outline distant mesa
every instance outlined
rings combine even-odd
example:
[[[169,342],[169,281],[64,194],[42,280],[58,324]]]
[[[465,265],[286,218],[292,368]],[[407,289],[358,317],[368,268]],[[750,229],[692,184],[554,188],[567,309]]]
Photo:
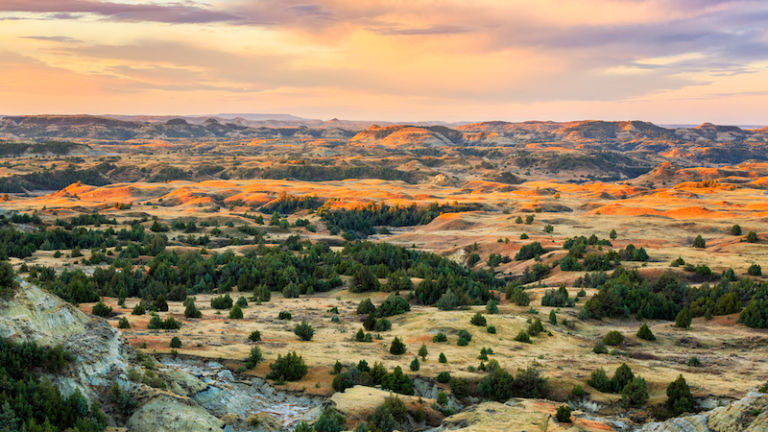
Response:
[[[350,141],[362,144],[388,146],[392,147],[413,146],[421,146],[434,147],[456,145],[463,142],[463,137],[461,133],[455,130],[442,126],[433,126],[421,127],[406,125],[400,125],[380,126],[374,125],[368,129],[358,132]]]
[[[768,161],[768,128],[750,129],[706,123],[693,127],[662,127],[650,122],[586,120],[569,122],[535,121],[518,122],[492,121],[448,126],[435,123],[390,124],[379,122],[351,121],[334,118],[327,121],[308,119],[282,114],[222,114],[213,116],[118,116],[62,115],[10,116],[0,118],[0,139],[11,141],[78,141],[96,144],[114,144],[133,140],[148,142],[162,141],[169,143],[192,141],[213,145],[218,142],[249,142],[267,145],[298,144],[316,147],[324,144],[406,149],[423,148],[454,148],[473,147],[462,151],[475,153],[480,148],[509,147],[536,156],[527,162],[551,172],[582,170],[586,179],[596,170],[607,166],[615,168],[612,175],[622,178],[635,178],[664,160],[684,166],[707,164],[737,164],[747,161]],[[516,179],[496,179],[509,184],[517,183]]]
[[[172,126],[188,126],[189,124],[185,119],[179,118],[173,118],[175,119],[168,120],[165,125]]]

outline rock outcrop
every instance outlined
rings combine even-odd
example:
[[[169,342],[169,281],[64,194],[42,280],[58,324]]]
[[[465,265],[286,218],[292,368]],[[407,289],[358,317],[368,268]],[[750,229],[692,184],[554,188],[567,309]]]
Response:
[[[756,393],[750,393],[745,397],[722,407],[719,407],[707,412],[675,418],[663,422],[651,423],[640,428],[638,432],[763,432],[768,431],[768,394]]]
[[[517,431],[540,432],[602,432],[628,430],[628,425],[619,421],[592,417],[575,410],[572,417],[572,423],[558,423],[554,418],[558,403],[550,400],[534,399],[520,399],[514,398],[505,403],[493,402],[485,402],[472,406],[465,410],[445,419],[441,425],[429,432],[463,431],[468,432],[496,432]]]
[[[176,432],[180,431],[197,432],[205,432],[220,431],[223,422],[199,407],[186,403],[178,399],[169,397],[157,397],[137,410],[128,421],[127,426],[130,431],[141,432]]]
[[[117,375],[125,374],[128,363],[126,359],[130,349],[124,340],[120,332],[112,327],[104,320],[90,317],[63,300],[27,282],[21,281],[21,288],[15,292],[14,296],[0,303],[0,336],[22,341],[34,341],[42,345],[51,346],[60,344],[75,357],[66,374],[62,376],[52,377],[64,394],[70,394],[76,387],[87,397],[92,400],[97,396],[94,388],[110,386]]]
[[[66,396],[78,389],[90,400],[97,402],[108,415],[112,414],[112,425],[125,423],[129,431],[145,432],[162,432],[181,431],[204,432],[221,430],[225,425],[230,431],[247,430],[272,431],[283,430],[300,420],[313,421],[320,415],[321,400],[277,391],[262,379],[254,378],[249,382],[239,380],[219,363],[176,360],[160,363],[147,356],[139,356],[125,341],[120,331],[114,328],[105,320],[88,315],[54,295],[34,285],[20,280],[20,287],[10,298],[0,299],[0,337],[23,341],[33,341],[46,346],[61,345],[75,357],[62,374],[49,377]],[[132,414],[111,412],[112,404],[109,399],[109,390],[116,382],[139,406]]]

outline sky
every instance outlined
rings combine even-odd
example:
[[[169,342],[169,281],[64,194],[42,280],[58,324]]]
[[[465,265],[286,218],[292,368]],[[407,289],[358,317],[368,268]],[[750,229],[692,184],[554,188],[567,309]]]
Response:
[[[736,0],[217,0],[144,1],[130,0],[0,0],[0,114],[60,113],[185,115],[224,113],[288,113],[309,118],[398,121],[427,121],[635,119],[666,123],[768,124],[768,1]]]

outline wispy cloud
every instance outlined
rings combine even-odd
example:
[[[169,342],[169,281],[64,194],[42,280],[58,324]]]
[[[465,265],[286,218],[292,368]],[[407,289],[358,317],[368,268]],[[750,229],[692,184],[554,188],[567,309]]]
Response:
[[[768,3],[761,0],[485,0],[469,2],[461,0],[376,0],[154,0],[146,1],[104,0],[0,0],[0,20],[24,20],[0,29],[0,46],[18,51],[39,64],[27,66],[54,77],[40,65],[71,71],[70,82],[95,77],[104,100],[122,100],[126,92],[159,102],[152,92],[168,91],[216,103],[248,103],[248,95],[272,93],[269,101],[304,106],[339,97],[338,106],[353,107],[365,98],[390,101],[393,112],[417,99],[425,106],[440,110],[453,106],[458,113],[464,106],[494,107],[506,104],[566,106],[586,106],[670,97],[691,99],[691,91],[710,98],[719,95],[759,98],[768,90],[768,81],[756,79],[768,73]]]
[[[148,3],[136,4],[107,2],[92,0],[5,0],[0,3],[0,11],[9,12],[44,13],[56,14],[53,18],[71,18],[71,14],[83,13],[99,15],[117,21],[149,21],[169,23],[202,23],[221,22],[238,20],[238,17],[228,12],[204,8],[187,3],[178,3],[166,4]]]
[[[22,36],[23,39],[27,39],[34,40],[54,42],[65,43],[78,43],[83,41],[78,39],[66,36],[47,36],[34,35],[30,36]]]

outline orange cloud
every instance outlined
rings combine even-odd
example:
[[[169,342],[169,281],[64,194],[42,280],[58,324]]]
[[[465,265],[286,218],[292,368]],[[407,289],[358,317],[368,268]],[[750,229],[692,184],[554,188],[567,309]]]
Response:
[[[768,7],[764,2],[711,0],[561,0],[395,1],[219,0],[177,3],[80,0],[0,1],[0,66],[0,113],[62,112],[200,114],[225,111],[280,111],[321,118],[339,117],[391,120],[447,119],[452,120],[507,119],[642,118],[661,122],[738,121],[762,122],[758,108],[768,100],[768,81],[765,76],[768,48],[764,22]]]

